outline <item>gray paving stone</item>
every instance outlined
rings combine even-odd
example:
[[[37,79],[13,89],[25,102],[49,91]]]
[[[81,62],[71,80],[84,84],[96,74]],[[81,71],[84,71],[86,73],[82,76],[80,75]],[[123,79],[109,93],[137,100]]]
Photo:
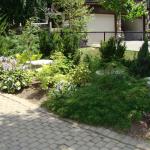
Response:
[[[61,120],[44,111],[40,111],[39,107],[36,105],[34,105],[27,101],[22,99],[14,98],[6,98],[0,94],[0,150],[148,150],[148,145],[145,143],[140,144],[139,142],[138,145],[134,139],[128,137],[124,138],[125,136],[111,131],[107,129],[75,124],[77,123],[70,123]],[[143,148],[145,145],[145,149]]]

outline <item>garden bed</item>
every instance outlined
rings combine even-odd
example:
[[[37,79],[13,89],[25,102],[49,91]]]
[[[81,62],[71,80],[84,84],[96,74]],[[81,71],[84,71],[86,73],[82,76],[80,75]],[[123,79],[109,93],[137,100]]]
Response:
[[[26,88],[16,94],[15,95],[21,98],[23,98],[30,101],[30,102],[35,103],[39,105],[40,105],[45,101],[48,99],[46,91],[42,90],[39,85],[40,84],[33,84]]]

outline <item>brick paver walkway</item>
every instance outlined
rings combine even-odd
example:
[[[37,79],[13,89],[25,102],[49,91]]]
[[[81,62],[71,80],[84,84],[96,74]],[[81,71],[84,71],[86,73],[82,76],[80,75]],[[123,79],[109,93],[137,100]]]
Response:
[[[132,138],[118,134],[109,130],[102,128],[91,127],[83,125],[80,125],[59,119],[50,114],[27,101],[22,99],[20,99],[10,95],[0,95],[0,150],[150,150],[150,145],[144,142],[140,141],[133,140]]]

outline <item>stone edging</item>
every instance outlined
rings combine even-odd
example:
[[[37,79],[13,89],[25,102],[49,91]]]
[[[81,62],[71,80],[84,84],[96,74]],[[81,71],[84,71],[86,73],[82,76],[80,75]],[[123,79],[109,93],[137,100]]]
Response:
[[[60,119],[64,121],[70,123],[75,125],[73,126],[76,126],[82,128],[86,130],[89,130],[99,134],[105,137],[119,142],[125,144],[136,147],[137,148],[143,150],[150,150],[150,143],[147,142],[143,140],[134,139],[131,137],[124,135],[120,134],[110,130],[111,129],[106,129],[102,127],[95,127],[82,124],[79,124],[67,119],[63,119],[58,117],[58,116],[48,112],[44,109],[43,108],[39,108],[39,106],[30,102],[26,100],[15,96],[10,94],[6,94],[0,93],[0,95],[4,97],[12,100],[25,106],[25,107],[29,107],[31,109],[36,109],[41,112],[44,113],[46,113],[58,119]]]

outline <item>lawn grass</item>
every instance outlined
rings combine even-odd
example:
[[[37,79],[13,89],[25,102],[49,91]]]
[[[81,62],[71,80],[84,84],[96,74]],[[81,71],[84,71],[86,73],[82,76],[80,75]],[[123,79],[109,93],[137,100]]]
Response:
[[[82,53],[81,61],[82,60],[83,60],[86,55],[87,55],[94,58],[94,57],[99,58],[100,58],[100,55],[99,48],[89,47],[85,48],[82,48],[80,49]],[[128,60],[132,60],[137,57],[138,52],[134,51],[131,51],[129,50],[125,52],[125,59]]]

